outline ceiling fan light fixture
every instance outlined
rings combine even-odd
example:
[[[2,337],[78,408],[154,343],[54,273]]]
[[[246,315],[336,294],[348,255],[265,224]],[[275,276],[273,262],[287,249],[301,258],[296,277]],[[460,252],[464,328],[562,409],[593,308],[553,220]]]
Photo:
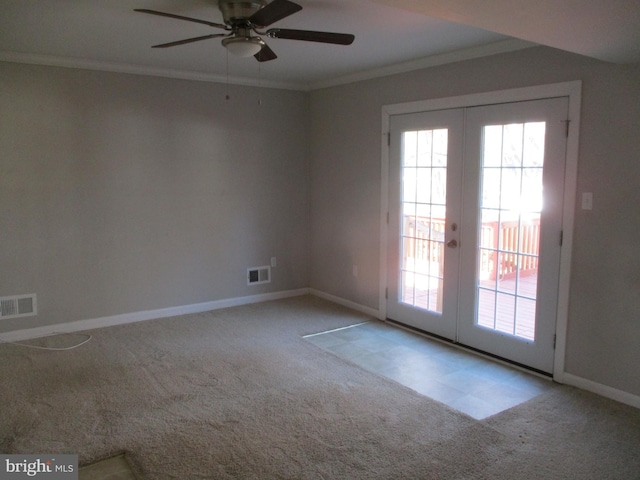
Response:
[[[235,37],[230,37],[222,39],[222,45],[227,48],[229,52],[237,56],[244,57],[248,57],[253,56],[260,52],[265,43],[260,37],[237,36]]]

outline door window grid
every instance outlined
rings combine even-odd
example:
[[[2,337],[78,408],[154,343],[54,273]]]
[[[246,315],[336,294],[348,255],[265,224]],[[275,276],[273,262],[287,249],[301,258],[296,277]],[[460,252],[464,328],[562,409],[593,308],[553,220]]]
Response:
[[[481,196],[477,290],[478,303],[476,320],[478,325],[530,340],[535,340],[535,322],[540,223],[540,215],[542,208],[542,177],[545,125],[544,121],[518,124],[485,126],[483,132],[483,147]]]
[[[448,135],[447,129],[437,129],[404,132],[402,138],[403,149],[402,160],[402,205],[400,291],[400,302],[421,308],[442,314],[442,300],[444,257],[444,236],[446,212],[446,178]]]

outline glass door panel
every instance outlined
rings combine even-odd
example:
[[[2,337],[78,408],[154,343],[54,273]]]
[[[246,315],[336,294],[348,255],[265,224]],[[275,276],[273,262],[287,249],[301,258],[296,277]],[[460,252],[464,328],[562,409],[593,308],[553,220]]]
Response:
[[[458,254],[453,249],[447,248],[445,242],[458,235],[457,229],[449,226],[459,221],[459,199],[462,152],[462,110],[448,110],[420,114],[392,117],[391,126],[390,186],[389,239],[389,280],[387,309],[389,317],[420,329],[453,339],[455,335]]]
[[[458,329],[458,342],[545,372],[552,372],[557,298],[562,218],[561,208],[564,179],[565,139],[563,125],[567,115],[567,99],[553,99],[469,108],[466,116],[464,176],[465,180],[463,213],[465,220],[462,233],[460,292],[460,311]]]
[[[442,297],[444,266],[444,244],[446,209],[446,190],[448,133],[447,129],[424,130],[403,132],[401,137],[402,147],[402,207],[403,212],[402,225],[402,269],[400,273],[401,302],[415,307],[422,308],[438,313],[442,313]]]
[[[482,134],[483,146],[481,173],[480,204],[479,267],[477,271],[478,325],[498,331],[531,340],[535,340],[535,312],[538,271],[540,220],[543,193],[542,184],[545,132],[545,121],[513,124],[484,126]]]

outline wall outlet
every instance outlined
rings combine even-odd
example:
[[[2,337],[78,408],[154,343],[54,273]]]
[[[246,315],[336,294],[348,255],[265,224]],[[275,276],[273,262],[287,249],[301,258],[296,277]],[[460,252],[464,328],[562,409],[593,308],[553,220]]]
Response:
[[[276,267],[277,265],[277,260],[275,256],[273,257],[271,257],[270,262],[271,267]]]
[[[582,195],[582,209],[585,210],[592,210],[593,208],[593,196],[592,192],[584,192]]]
[[[358,277],[358,267],[357,265],[353,265],[352,269],[352,273],[354,277]]]

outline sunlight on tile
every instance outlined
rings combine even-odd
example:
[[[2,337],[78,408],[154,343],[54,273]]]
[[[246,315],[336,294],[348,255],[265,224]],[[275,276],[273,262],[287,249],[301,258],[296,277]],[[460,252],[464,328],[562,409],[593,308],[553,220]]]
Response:
[[[476,419],[484,419],[531,399],[553,387],[551,381],[487,359],[446,344],[379,321],[373,321],[333,331],[307,336],[306,340],[321,348],[371,371],[387,377],[412,389],[421,394],[443,403]]]

